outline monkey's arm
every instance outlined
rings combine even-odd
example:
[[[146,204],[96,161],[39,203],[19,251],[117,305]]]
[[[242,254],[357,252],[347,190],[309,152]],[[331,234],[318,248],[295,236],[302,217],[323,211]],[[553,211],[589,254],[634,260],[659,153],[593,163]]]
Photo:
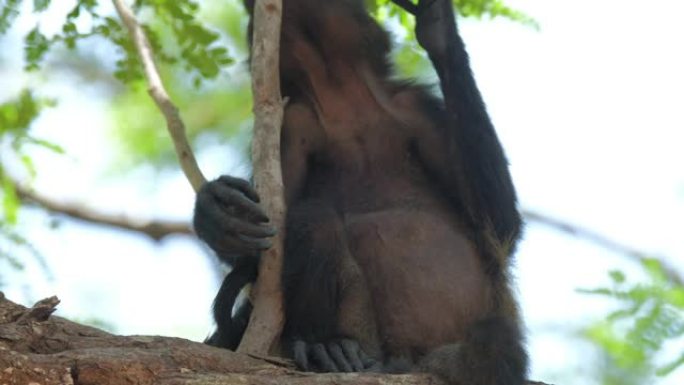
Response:
[[[520,232],[521,220],[516,207],[516,196],[505,156],[472,73],[464,43],[458,33],[451,0],[420,0],[416,6],[405,0],[392,0],[397,4],[416,16],[416,35],[419,43],[426,51],[439,77],[446,111],[445,124],[449,129],[444,133],[448,138],[448,158],[455,168],[451,170],[451,175],[442,176],[457,182],[459,198],[473,223],[481,223],[484,219],[492,222],[498,240],[512,240],[517,238]],[[406,2],[414,6],[406,6]]]

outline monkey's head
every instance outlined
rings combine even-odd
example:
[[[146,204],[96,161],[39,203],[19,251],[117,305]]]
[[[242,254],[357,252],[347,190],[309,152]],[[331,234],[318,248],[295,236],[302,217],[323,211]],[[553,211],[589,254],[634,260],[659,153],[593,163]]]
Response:
[[[387,57],[391,47],[387,32],[369,15],[362,0],[283,0],[283,14],[281,36],[280,70],[284,83],[295,81],[308,72],[315,70],[326,70],[326,66],[341,62],[352,65],[364,63],[370,66],[374,72],[383,75],[389,73],[390,67]],[[254,0],[244,0],[248,13],[253,14]],[[250,19],[248,38],[251,43],[252,20]]]

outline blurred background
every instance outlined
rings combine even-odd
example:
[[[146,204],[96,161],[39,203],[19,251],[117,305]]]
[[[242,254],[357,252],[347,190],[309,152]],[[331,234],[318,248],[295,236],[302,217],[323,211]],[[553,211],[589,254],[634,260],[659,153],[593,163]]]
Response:
[[[682,49],[684,3],[678,0],[503,0],[455,0],[462,15],[459,26],[471,56],[472,67],[509,158],[527,228],[517,255],[515,274],[532,358],[532,379],[559,384],[684,384],[684,138],[684,53]],[[109,0],[1,0],[0,21],[0,288],[10,300],[27,305],[47,296],[58,295],[62,301],[57,314],[121,334],[147,334],[177,336],[200,341],[211,331],[210,305],[225,270],[189,230],[195,194],[181,174],[163,120],[147,93],[138,62]],[[153,42],[164,80],[184,118],[202,170],[210,179],[225,174],[248,177],[251,104],[244,32],[247,20],[239,0],[138,0],[133,3]],[[436,78],[414,38],[411,19],[384,0],[367,1],[374,15],[393,32],[397,72],[436,85]]]

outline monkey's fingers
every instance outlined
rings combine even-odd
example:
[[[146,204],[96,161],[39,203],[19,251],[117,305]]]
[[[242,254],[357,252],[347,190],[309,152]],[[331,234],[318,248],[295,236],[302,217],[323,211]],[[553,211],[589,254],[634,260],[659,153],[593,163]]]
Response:
[[[212,195],[219,202],[226,208],[234,208],[241,212],[245,213],[247,217],[253,217],[258,222],[267,222],[269,219],[267,215],[263,210],[260,205],[250,198],[242,191],[225,184],[219,183],[210,183],[207,187]]]
[[[198,196],[198,203],[195,208],[194,225],[195,230],[199,237],[207,243],[211,248],[220,253],[233,254],[254,254],[258,252],[269,248],[272,242],[270,238],[276,231],[271,226],[257,225],[232,217],[226,214],[211,203],[202,203]]]
[[[416,10],[417,14],[423,11],[428,8],[433,4],[438,1],[447,1],[451,2],[451,0],[419,0],[418,4],[416,6]]]
[[[260,198],[258,194],[251,184],[247,180],[239,178],[232,177],[227,175],[222,175],[224,176],[219,177],[217,181],[238,190],[244,194],[254,202],[260,202]]]
[[[259,255],[259,252],[263,251],[271,247],[271,241],[267,239],[258,239],[242,236],[232,236],[224,235],[220,237],[213,238],[206,236],[203,238],[217,253],[229,255],[236,254],[244,255],[248,256]]]
[[[317,368],[322,372],[340,372],[337,366],[322,343],[317,343],[310,346],[311,357],[316,364]]]
[[[251,237],[264,238],[271,237],[277,233],[275,227],[264,224],[256,224],[227,213],[215,199],[205,194],[200,194],[197,199],[197,203],[195,209],[195,228],[199,235],[211,244],[210,238],[219,240],[225,236],[230,236],[235,237],[239,235],[243,235]]]
[[[416,14],[418,10],[418,6],[410,1],[411,0],[392,0],[392,2],[409,13],[415,15],[417,15]]]
[[[307,350],[307,346],[305,342],[301,340],[296,340],[293,345],[293,354],[295,363],[298,368],[303,371],[311,371],[308,360]]]
[[[327,349],[331,357],[341,372],[349,372],[358,371],[353,369],[351,364],[348,359],[343,352],[343,350],[339,343],[335,341],[327,343]]]
[[[363,358],[369,359],[368,358],[363,351],[362,351],[358,342],[354,340],[346,339],[340,340],[340,345],[342,350],[349,361],[352,367],[354,372],[363,371],[366,367]]]
[[[272,247],[273,243],[271,239],[267,238],[259,238],[251,237],[243,235],[238,235],[237,238],[241,241],[242,245],[251,249],[255,251],[261,251],[266,250]]]

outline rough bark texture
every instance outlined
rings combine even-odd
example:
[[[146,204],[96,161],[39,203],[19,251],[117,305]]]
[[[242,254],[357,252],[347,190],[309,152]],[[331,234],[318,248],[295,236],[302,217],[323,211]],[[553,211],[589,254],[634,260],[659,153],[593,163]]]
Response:
[[[156,336],[116,336],[98,329],[74,323],[60,317],[51,315],[59,301],[55,296],[39,302],[30,309],[8,301],[0,291],[0,385],[51,385],[55,384],[78,385],[129,385],[164,384],[183,385],[196,384],[219,385],[444,385],[437,379],[425,374],[397,375],[363,374],[314,374],[295,371],[289,361],[278,358],[260,358],[237,353],[182,339]],[[528,385],[545,385],[531,381]]]
[[[273,241],[273,247],[262,254],[257,281],[252,292],[252,302],[254,306],[248,327],[238,349],[239,352],[263,355],[279,351],[278,343],[284,321],[283,298],[281,287],[281,273],[282,269],[285,209],[282,175],[280,160],[280,134],[283,116],[283,102],[281,98],[279,78],[279,46],[282,6],[281,0],[256,0],[254,9],[253,22],[254,26],[252,42],[251,68],[255,118],[252,148],[252,157],[255,188],[262,199],[262,203],[274,226],[279,230]]]

